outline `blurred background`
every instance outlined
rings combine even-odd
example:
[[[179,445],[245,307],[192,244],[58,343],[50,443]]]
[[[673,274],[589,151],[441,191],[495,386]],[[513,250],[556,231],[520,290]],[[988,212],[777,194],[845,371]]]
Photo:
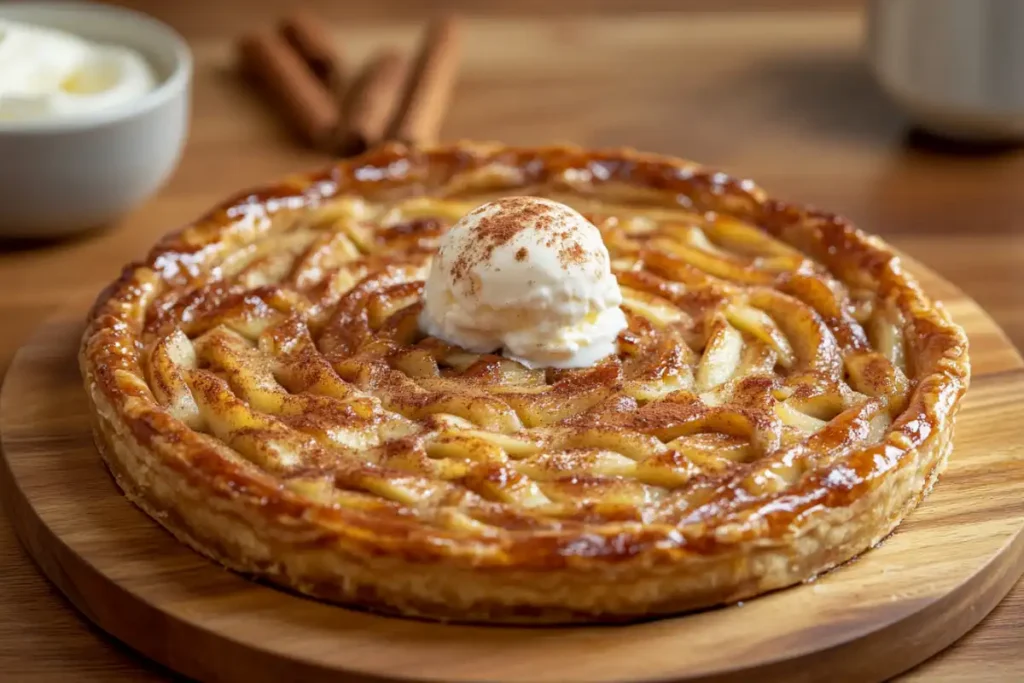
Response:
[[[427,18],[453,12],[464,19],[458,80],[440,132],[443,139],[472,138],[527,144],[568,141],[591,146],[628,146],[690,158],[754,180],[774,194],[841,212],[870,231],[884,235],[977,297],[999,320],[1024,326],[1017,297],[1004,295],[1024,252],[1024,237],[1015,227],[1024,211],[1024,197],[1014,179],[1024,179],[1024,159],[1012,149],[947,144],[914,133],[907,113],[882,92],[865,59],[864,38],[867,11],[874,5],[895,6],[903,0],[560,0],[444,0],[311,0],[301,3],[266,0],[123,0],[107,3],[139,10],[169,24],[186,38],[196,57],[192,130],[182,161],[164,191],[91,248],[109,255],[110,268],[134,256],[157,236],[237,189],[327,162],[330,158],[300,146],[275,112],[237,73],[234,44],[244,32],[269,26],[296,8],[308,9],[328,24],[344,61],[356,66],[384,45],[411,51]],[[1001,249],[990,252],[975,239],[981,234],[999,238]],[[980,267],[998,278],[973,281],[969,274]],[[986,4],[988,0],[953,0],[961,8]],[[29,267],[21,256],[5,269]],[[948,0],[914,3],[938,8]],[[1021,5],[1014,0],[995,0],[996,5]]]

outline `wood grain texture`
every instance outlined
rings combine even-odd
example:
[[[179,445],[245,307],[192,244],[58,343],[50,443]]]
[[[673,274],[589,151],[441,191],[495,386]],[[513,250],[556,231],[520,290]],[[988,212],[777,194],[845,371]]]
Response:
[[[4,457],[0,489],[18,534],[41,569],[87,617],[121,640],[175,670],[203,680],[329,681],[341,674],[364,680],[525,681],[818,681],[878,681],[909,668],[956,640],[994,607],[1024,571],[1024,441],[1017,426],[1024,420],[1024,363],[986,315],[955,290],[925,273],[924,286],[941,294],[973,341],[974,383],[958,421],[954,454],[939,486],[890,538],[867,554],[813,582],[730,607],[633,626],[530,629],[442,625],[370,615],[323,604],[242,579],[186,548],[120,495],[95,450],[76,358],[85,306],[80,306],[44,325],[14,359],[0,395],[0,436]]]
[[[561,3],[523,2],[464,3],[475,14],[466,27],[466,63],[442,137],[486,137],[526,144],[565,140],[592,145],[624,144],[691,157],[754,178],[776,195],[842,212],[949,278],[990,312],[1017,346],[1024,344],[1024,196],[1024,156],[1013,151],[952,148],[907,135],[904,118],[880,95],[859,60],[859,20],[854,13],[729,13],[774,5],[803,10],[860,5],[854,0],[763,2],[567,0]],[[159,15],[187,35],[197,55],[193,133],[179,170],[158,198],[104,233],[56,245],[0,245],[0,372],[38,324],[72,296],[94,292],[164,233],[233,191],[322,163],[323,159],[296,147],[284,126],[231,73],[231,40],[241,29],[268,24],[279,12],[275,0],[219,0],[209,3],[132,0],[124,3]],[[0,519],[0,670],[14,681],[101,681],[166,680],[169,675],[96,633],[36,571],[4,519]],[[983,623],[952,647],[905,676],[908,681],[1024,681],[1024,583],[1020,585]],[[313,0],[304,4],[339,21],[337,33],[353,63],[383,45],[412,46],[427,4],[412,0],[357,2]],[[714,10],[696,17],[683,10]]]

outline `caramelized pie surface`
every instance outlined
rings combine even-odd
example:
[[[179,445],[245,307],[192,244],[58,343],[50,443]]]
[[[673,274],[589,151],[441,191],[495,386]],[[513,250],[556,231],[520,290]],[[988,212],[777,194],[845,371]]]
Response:
[[[949,453],[953,421],[969,379],[966,337],[942,309],[923,294],[885,244],[835,216],[770,200],[760,188],[691,163],[627,151],[593,152],[564,147],[525,149],[466,143],[426,150],[389,146],[329,169],[239,197],[165,239],[102,294],[90,315],[81,358],[99,449],[126,494],[182,540],[228,566],[325,599],[407,615],[487,621],[553,622],[626,619],[715,605],[803,581],[865,550],[890,532],[930,488]],[[471,208],[506,193],[546,196],[577,208],[602,231],[624,296],[629,328],[620,335],[618,355],[582,370],[531,370],[499,356],[473,354],[422,334],[417,325],[423,277],[441,233]]]

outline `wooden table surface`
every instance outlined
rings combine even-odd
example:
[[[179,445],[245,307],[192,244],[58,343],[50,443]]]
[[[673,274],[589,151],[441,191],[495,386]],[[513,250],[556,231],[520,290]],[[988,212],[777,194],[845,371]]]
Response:
[[[477,3],[461,0],[443,5],[473,8],[465,38],[466,63],[444,133],[445,138],[485,138],[517,143],[571,141],[593,146],[624,145],[690,157],[757,180],[774,194],[842,212],[945,276],[985,307],[1020,348],[1024,340],[1024,151],[956,149],[907,134],[906,122],[875,88],[859,57],[860,25],[856,2],[797,0],[776,3],[783,11],[760,12],[761,2],[580,0]],[[275,118],[231,71],[230,38],[239,30],[273,18],[274,0],[210,0],[206,2],[124,1],[169,21],[190,39],[197,59],[193,132],[181,165],[162,193],[109,230],[69,242],[49,245],[0,244],[0,373],[29,332],[63,301],[95,291],[165,231],[193,217],[220,198],[243,187],[324,163],[324,158],[297,148]],[[12,534],[9,523],[0,516],[0,672],[10,681],[90,681],[167,680],[171,676],[98,633],[38,574]],[[904,681],[1024,681],[1024,582],[982,624],[952,648],[906,675]],[[357,61],[382,44],[408,45],[428,4],[413,0],[344,3],[322,0],[308,3],[334,18],[347,55]],[[684,11],[679,7],[713,9],[709,14]]]

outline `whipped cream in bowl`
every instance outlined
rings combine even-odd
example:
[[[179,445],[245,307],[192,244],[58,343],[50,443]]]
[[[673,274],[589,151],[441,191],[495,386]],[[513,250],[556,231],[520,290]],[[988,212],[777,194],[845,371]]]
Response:
[[[189,129],[192,58],[187,44],[175,31],[151,17],[128,9],[82,2],[25,2],[0,4],[0,236],[12,238],[54,238],[111,224],[160,189],[178,163]]]
[[[443,237],[424,286],[424,304],[420,319],[421,329],[433,336],[479,354],[503,351],[504,355],[531,368],[584,368],[615,352],[619,333],[627,326],[618,283],[610,269],[610,257],[597,228],[572,208],[550,200],[534,197],[508,197],[485,204],[464,215]]]
[[[0,18],[0,121],[28,121],[59,117],[72,117],[78,114],[109,109],[138,99],[155,89],[157,82],[156,74],[143,55],[128,47],[96,43],[66,31]]]

